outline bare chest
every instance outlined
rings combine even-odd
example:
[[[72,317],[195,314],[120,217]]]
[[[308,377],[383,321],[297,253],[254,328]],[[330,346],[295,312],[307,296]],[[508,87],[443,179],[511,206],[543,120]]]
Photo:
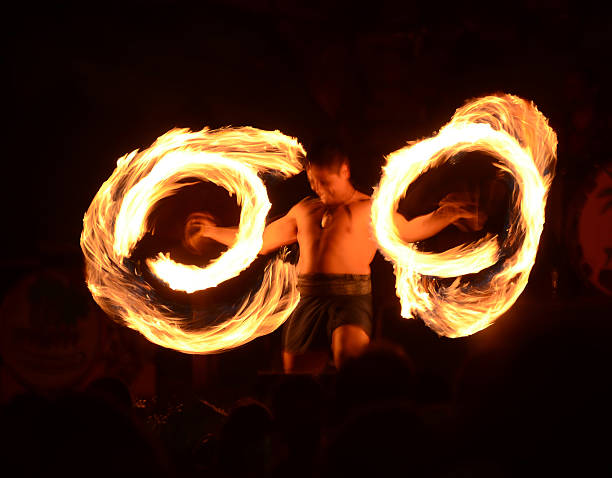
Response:
[[[318,244],[329,244],[340,245],[357,240],[361,242],[367,239],[369,232],[369,215],[364,214],[365,207],[355,207],[355,204],[332,207],[326,207],[318,201],[308,206],[297,220],[298,229],[297,234],[301,248]]]

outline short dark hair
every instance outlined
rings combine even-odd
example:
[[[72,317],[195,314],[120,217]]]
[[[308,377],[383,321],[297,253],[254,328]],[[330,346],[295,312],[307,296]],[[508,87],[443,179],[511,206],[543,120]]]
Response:
[[[346,149],[339,140],[326,138],[317,141],[312,144],[307,153],[307,155],[304,161],[304,167],[307,168],[312,165],[329,168],[337,172],[339,171],[342,164],[346,164],[350,166],[348,153]]]

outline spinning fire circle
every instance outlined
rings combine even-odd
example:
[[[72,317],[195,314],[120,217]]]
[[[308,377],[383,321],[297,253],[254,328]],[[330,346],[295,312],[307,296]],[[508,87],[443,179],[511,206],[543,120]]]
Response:
[[[534,262],[543,226],[546,197],[552,181],[556,157],[557,138],[546,119],[533,104],[515,96],[506,95],[484,97],[473,101],[458,109],[449,123],[442,128],[436,136],[412,144],[389,155],[382,179],[374,194],[372,212],[374,230],[382,252],[395,265],[396,289],[402,305],[402,316],[409,318],[417,313],[437,334],[452,337],[470,335],[485,328],[512,306],[525,287]],[[415,244],[406,244],[401,241],[393,221],[393,214],[408,186],[428,169],[439,166],[457,154],[470,151],[482,151],[495,159],[495,166],[511,174],[517,185],[513,194],[510,226],[504,238],[488,235],[478,241],[436,254],[420,252]],[[497,271],[484,286],[462,285],[459,276],[478,272],[499,262]],[[435,282],[435,278],[458,277],[449,287],[441,287]],[[500,250],[508,250],[517,243],[516,251],[509,257],[500,257]]]
[[[214,326],[189,331],[192,320],[191,311],[178,311],[159,300],[154,288],[137,273],[129,260],[131,253],[147,231],[147,219],[158,202],[190,184],[187,180],[193,179],[213,182],[235,195],[241,210],[239,231],[234,245],[217,259],[204,268],[174,262],[168,254],[148,259],[147,264],[151,272],[173,289],[190,293],[212,287],[237,275],[251,264],[261,248],[266,216],[271,206],[263,183],[257,173],[269,172],[286,177],[296,174],[301,170],[300,156],[305,154],[301,145],[294,139],[280,133],[245,127],[194,132],[184,129],[173,130],[160,137],[150,148],[141,152],[135,151],[119,159],[115,171],[99,190],[84,218],[81,246],[86,259],[87,283],[94,298],[108,314],[140,332],[154,343],[188,353],[212,353],[235,347],[274,330],[284,321],[299,301],[296,285],[295,268],[278,256],[267,265],[261,287],[250,295],[232,316],[216,322]]]
[[[453,337],[469,335],[485,328],[512,306],[526,286],[543,227],[546,198],[555,171],[557,137],[545,118],[533,104],[512,95],[482,97],[462,106],[436,136],[413,143],[389,155],[372,203],[372,226],[381,251],[395,266],[396,288],[405,318],[418,314],[438,334]],[[86,260],[87,282],[94,299],[108,314],[144,334],[151,342],[188,353],[213,353],[236,347],[278,328],[299,302],[296,269],[279,255],[267,264],[260,288],[249,295],[233,314],[205,328],[193,328],[191,313],[163,302],[130,261],[130,256],[147,231],[147,220],[158,202],[190,184],[187,180],[211,181],[235,196],[241,208],[239,231],[234,246],[204,268],[174,262],[167,253],[146,260],[149,270],[172,289],[190,293],[212,287],[238,275],[251,264],[261,248],[266,216],[271,206],[260,173],[272,173],[287,177],[301,172],[300,156],[306,155],[298,141],[281,133],[246,127],[194,132],[177,128],[160,137],[150,148],[122,156],[110,178],[101,186],[85,216],[81,245]],[[441,165],[455,154],[477,150],[492,156],[497,167],[513,176],[516,186],[513,195],[510,225],[504,238],[487,235],[478,241],[435,254],[419,251],[415,244],[402,243],[392,217],[409,184],[429,169]],[[484,287],[462,283],[460,276],[478,272],[495,265],[495,270]],[[442,287],[434,278],[457,278],[450,286]],[[500,250],[515,251],[505,258]]]

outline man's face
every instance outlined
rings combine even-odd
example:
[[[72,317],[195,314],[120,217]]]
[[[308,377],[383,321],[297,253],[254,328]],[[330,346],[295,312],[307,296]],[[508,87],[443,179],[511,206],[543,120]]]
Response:
[[[337,172],[335,169],[324,166],[310,165],[307,169],[307,175],[311,188],[319,197],[324,204],[332,205],[340,202],[346,199],[347,191],[351,191],[351,185],[349,179],[350,176],[347,164],[343,164]]]

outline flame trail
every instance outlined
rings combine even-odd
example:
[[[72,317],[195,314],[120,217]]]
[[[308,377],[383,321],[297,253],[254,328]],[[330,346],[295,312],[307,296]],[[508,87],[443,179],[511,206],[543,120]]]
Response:
[[[442,128],[436,136],[413,143],[389,155],[380,184],[373,195],[372,222],[381,250],[387,259],[394,263],[397,294],[401,301],[403,318],[411,318],[416,313],[439,335],[454,337],[470,335],[485,328],[512,306],[527,284],[529,273],[534,263],[540,236],[543,228],[545,203],[554,174],[557,140],[556,134],[534,104],[512,95],[479,97],[458,109],[449,123]],[[415,245],[402,243],[392,217],[408,186],[419,176],[431,168],[439,166],[456,154],[470,151],[481,151],[495,158],[497,167],[513,176],[517,185],[512,200],[512,219],[506,238],[487,236],[478,241],[437,254],[418,251]],[[460,286],[459,276],[480,271],[499,262],[500,268],[485,287]],[[436,286],[433,277],[458,277],[449,287]],[[502,258],[499,252],[518,242],[520,246],[510,257]]]
[[[236,347],[274,330],[283,323],[299,301],[294,266],[284,262],[281,254],[266,266],[261,287],[250,295],[238,308],[234,315],[200,330],[188,330],[193,318],[190,310],[179,310],[171,304],[165,303],[129,262],[129,256],[146,232],[147,219],[158,202],[192,183],[184,182],[187,178],[213,182],[234,194],[241,209],[239,229],[235,244],[218,258],[203,268],[176,263],[166,253],[146,261],[151,272],[173,289],[190,293],[212,287],[239,274],[251,264],[261,248],[266,216],[271,206],[265,186],[257,173],[268,172],[287,177],[299,173],[302,168],[299,158],[306,153],[297,141],[277,131],[265,131],[247,127],[192,132],[187,129],[174,129],[159,137],[151,147],[143,151],[134,151],[118,159],[116,169],[95,196],[84,218],[81,245],[86,261],[87,283],[94,298],[107,313],[139,332],[156,344],[188,353],[212,353]]]

